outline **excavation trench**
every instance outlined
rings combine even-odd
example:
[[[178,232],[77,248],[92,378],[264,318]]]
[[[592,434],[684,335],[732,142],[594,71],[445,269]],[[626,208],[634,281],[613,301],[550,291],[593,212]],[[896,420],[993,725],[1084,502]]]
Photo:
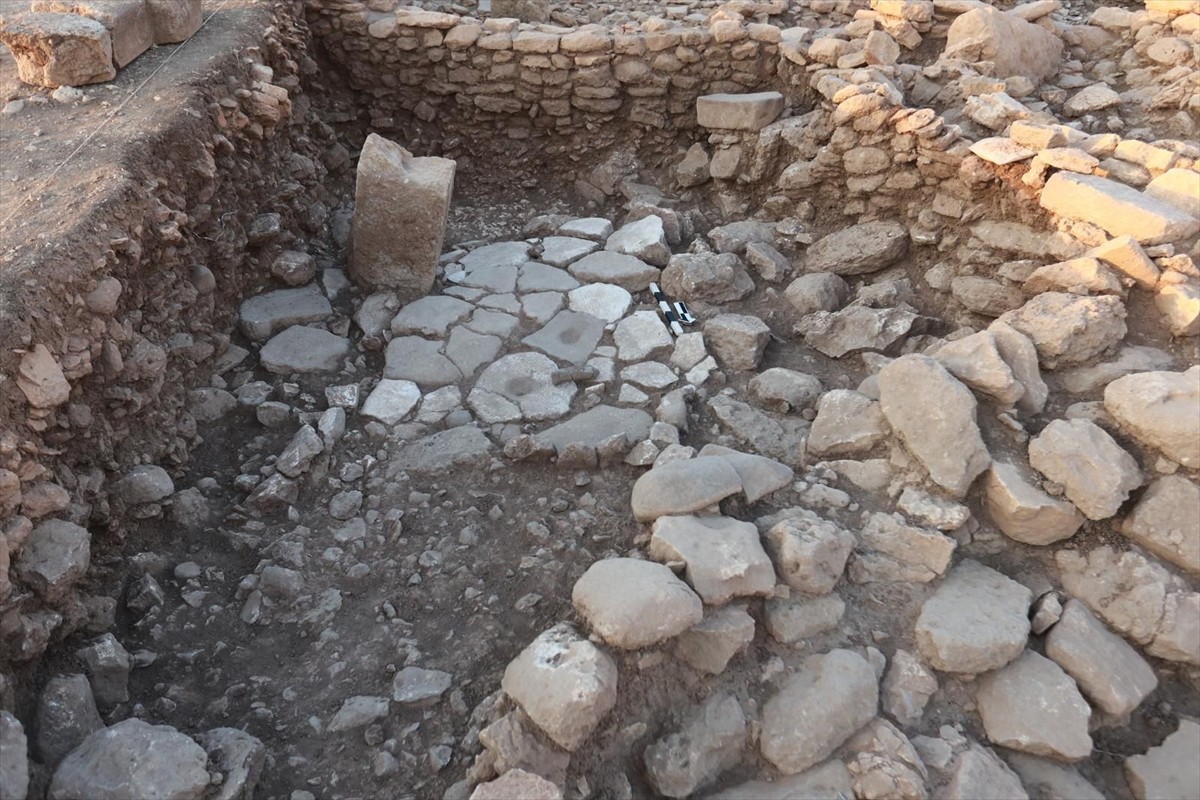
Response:
[[[179,52],[152,51],[120,74],[105,105],[75,105],[72,134],[56,106],[31,107],[0,135],[16,190],[0,198],[0,364],[0,517],[14,568],[0,595],[0,705],[21,721],[30,743],[31,797],[44,797],[58,761],[91,730],[135,716],[192,734],[237,727],[261,741],[257,797],[461,797],[516,765],[551,779],[567,797],[628,798],[666,791],[646,747],[682,728],[713,695],[734,696],[750,728],[698,793],[782,775],[757,744],[766,704],[808,655],[845,650],[881,674],[918,648],[913,627],[953,553],[1007,575],[1035,599],[1064,585],[1056,548],[1017,543],[994,526],[981,490],[904,507],[908,535],[948,551],[940,569],[866,538],[834,593],[804,606],[797,585],[705,607],[722,649],[748,619],[751,633],[719,669],[671,639],[648,647],[606,647],[620,675],[615,705],[569,755],[499,687],[507,666],[538,636],[562,621],[589,630],[571,591],[596,561],[647,554],[651,528],[637,521],[630,490],[649,464],[735,450],[766,457],[793,476],[765,492],[731,491],[695,507],[774,530],[786,509],[808,508],[855,535],[887,529],[904,486],[920,487],[928,472],[880,424],[814,455],[804,451],[822,392],[862,405],[851,417],[879,416],[879,371],[890,359],[988,328],[979,306],[1010,302],[1034,267],[1080,255],[1090,230],[1053,223],[1020,171],[972,156],[963,129],[862,70],[806,69],[777,31],[792,24],[847,25],[861,4],[834,3],[805,17],[761,13],[736,35],[687,19],[671,25],[574,27],[551,34],[528,25],[343,0],[232,3],[206,5],[207,25]],[[402,321],[401,303],[347,280],[356,161],[370,131],[458,165],[438,280],[439,313]],[[846,330],[815,332],[790,287],[812,244],[852,223],[902,224],[908,248],[824,291],[872,315],[872,344],[833,354]],[[1124,721],[1093,714],[1092,750],[1073,767],[1106,796],[1129,796],[1124,757],[1146,752],[1200,710],[1193,665],[1150,648],[1157,686]],[[654,276],[699,318],[684,340],[667,335],[645,277],[603,280],[576,268],[616,227],[659,219],[666,256],[691,253],[717,275]],[[944,789],[972,742],[988,742],[972,673],[939,670],[939,688],[915,722],[897,721],[929,764],[893,776]],[[1068,390],[1057,376],[1043,411],[1026,416],[979,401],[978,424],[992,460],[1023,462],[1029,437],[1051,420],[1094,412],[1104,385]],[[48,519],[68,520],[90,536],[88,568],[60,590],[30,581],[15,547]],[[1128,339],[1154,369],[1182,370],[1197,362],[1194,338],[1171,336],[1152,293],[1124,287]],[[81,650],[108,633],[131,655],[126,688],[97,693],[99,716],[45,710],[87,706],[61,679],[96,671]],[[697,125],[697,97],[772,91],[784,97],[780,119],[745,130]],[[295,322],[345,345],[324,368],[287,368],[320,355],[306,346],[277,359],[267,345]],[[1111,520],[1084,523],[1071,544],[1082,553],[1130,546]],[[301,290],[256,330],[243,303],[283,289]],[[409,406],[392,418],[364,405],[390,385]],[[46,361],[55,363],[38,386],[70,397],[35,405],[24,388]],[[1170,597],[1194,596],[1196,574],[1171,566]],[[859,780],[872,745],[838,750]],[[1118,442],[1153,465],[1153,450],[1116,430]],[[782,629],[789,592],[803,637]],[[212,756],[213,789],[230,779],[228,764]],[[969,302],[952,282],[987,281]],[[785,390],[754,378],[766,370],[787,378]],[[706,731],[707,756],[732,746]],[[934,61],[931,34],[913,58]]]

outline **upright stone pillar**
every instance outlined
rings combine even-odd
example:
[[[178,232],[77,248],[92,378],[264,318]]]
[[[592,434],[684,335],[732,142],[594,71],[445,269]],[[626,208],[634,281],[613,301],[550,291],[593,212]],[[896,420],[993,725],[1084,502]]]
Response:
[[[351,233],[350,276],[355,283],[366,288],[385,288],[394,290],[404,304],[427,294],[432,287],[441,250],[452,191],[456,162],[436,157],[415,157],[401,146],[375,134],[370,134],[361,153],[356,174],[355,208]]]

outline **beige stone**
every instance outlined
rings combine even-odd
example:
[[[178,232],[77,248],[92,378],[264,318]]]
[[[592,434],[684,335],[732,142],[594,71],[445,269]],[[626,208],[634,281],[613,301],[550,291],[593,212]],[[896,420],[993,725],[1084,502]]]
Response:
[[[1155,296],[1155,306],[1162,315],[1165,323],[1174,337],[1188,337],[1200,334],[1200,282],[1190,280],[1186,282],[1164,285],[1160,287]]]
[[[1135,238],[1126,234],[1112,239],[1107,242],[1092,249],[1088,255],[1108,263],[1133,280],[1143,289],[1153,289],[1157,283],[1160,275],[1159,269],[1147,255]]]
[[[1041,366],[1049,370],[1088,361],[1119,343],[1126,335],[1126,309],[1122,299],[1112,295],[1090,296],[1086,297],[1062,292],[1045,292],[1032,298],[1019,309],[1003,314],[1000,320],[1028,337],[1035,345]]]
[[[153,29],[155,44],[166,44],[183,42],[190,38],[202,25],[201,0],[145,0]]]
[[[572,590],[572,601],[578,613],[608,644],[625,649],[636,649],[653,645],[676,636],[701,621],[703,614],[701,599],[668,568],[659,563],[628,558],[611,558],[595,562],[579,579]]]
[[[949,372],[969,387],[1002,406],[1012,406],[1023,396],[1025,389],[1000,353],[995,336],[991,331],[982,331],[951,342],[939,348],[933,355]]]
[[[1059,38],[1045,29],[997,9],[987,7],[973,9],[956,18],[948,29],[944,58],[961,58],[972,62],[989,61],[994,64],[994,75],[1000,79],[1020,74],[1038,84],[1057,72],[1062,56],[1063,44]]]
[[[664,516],[654,522],[649,548],[650,556],[664,563],[684,563],[686,580],[707,605],[721,605],[738,596],[767,595],[773,591],[775,583],[774,569],[761,544],[757,529],[753,524],[726,517]]]
[[[1200,573],[1200,487],[1183,475],[1168,475],[1158,479],[1148,488],[1130,514],[1123,520],[1120,529],[1123,534],[1153,554],[1194,574]]]
[[[1067,502],[1053,498],[1040,489],[1014,465],[994,461],[985,482],[985,507],[992,522],[1010,538],[1027,544],[1044,545],[1070,538],[1082,525],[1084,518],[1074,506]]]
[[[1093,223],[1113,236],[1130,235],[1143,244],[1159,244],[1184,239],[1200,231],[1200,220],[1163,201],[1111,180],[1094,176],[1059,171],[1048,180],[1040,198],[1042,207],[1058,215]]]
[[[1176,731],[1167,737],[1161,745],[1149,749],[1145,754],[1128,757],[1125,761],[1125,773],[1130,787],[1136,800],[1163,800],[1167,798],[1183,800],[1195,796],[1197,787],[1200,783],[1200,764],[1195,756],[1200,750],[1200,724],[1193,720],[1182,718]],[[1148,7],[1155,1],[1147,0]]]
[[[1038,268],[1023,284],[1024,291],[1030,295],[1048,291],[1078,294],[1109,294],[1120,295],[1125,291],[1116,276],[1096,258],[1083,257],[1048,265]]]
[[[32,13],[5,18],[0,25],[0,41],[8,47],[17,63],[18,76],[23,82],[48,88],[83,85],[111,80],[117,74],[113,62],[111,35],[101,22],[77,15],[50,13]]]
[[[563,794],[557,785],[539,775],[520,769],[511,769],[496,779],[477,785],[470,796],[470,800],[512,800],[517,797],[523,800],[562,800]]]
[[[1177,463],[1192,469],[1200,468],[1200,365],[1183,372],[1162,371],[1137,373],[1119,378],[1105,388],[1104,398],[1105,410],[1127,431],[1139,441],[1158,450]]]
[[[1200,216],[1200,173],[1189,169],[1172,168],[1150,181],[1144,190],[1145,194],[1169,204],[1183,212],[1194,217]]]
[[[784,96],[778,92],[761,92],[744,94],[712,94],[699,97],[696,101],[697,121],[701,127],[713,129],[758,131],[778,118],[784,107]]]
[[[432,287],[441,250],[455,173],[455,161],[430,157],[417,158],[399,145],[375,134],[370,134],[362,150],[357,169],[354,212],[351,240],[350,277],[359,285],[369,288],[387,288],[396,291],[400,303],[404,304],[427,294]]]
[[[1103,520],[1114,515],[1132,491],[1142,485],[1143,479],[1137,461],[1116,443],[1110,435],[1094,423],[1084,419],[1060,420],[1050,422],[1029,444],[1029,463],[1049,479],[1062,485],[1068,498],[1090,520]]]
[[[1093,745],[1087,729],[1091,710],[1072,679],[1053,661],[1027,650],[1014,662],[980,679],[976,694],[976,700],[988,739],[999,745],[1031,754],[1051,757],[1065,761],[1078,761],[1090,755]]]
[[[1046,655],[1060,665],[1076,682],[1093,703],[1107,713],[1121,718],[1133,711],[1159,684],[1153,669],[1125,640],[1113,633],[1078,600],[1070,599],[1065,606],[1060,620],[1050,629],[1045,642]]]
[[[113,62],[117,68],[123,68],[155,44],[153,22],[144,0],[105,0],[101,3],[94,0],[34,0],[30,10],[37,12],[51,12],[75,14],[93,19],[104,25],[111,37]]]

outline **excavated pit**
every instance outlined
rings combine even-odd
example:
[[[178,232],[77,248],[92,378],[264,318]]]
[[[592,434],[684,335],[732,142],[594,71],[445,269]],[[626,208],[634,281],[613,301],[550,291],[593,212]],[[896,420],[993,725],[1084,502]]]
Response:
[[[107,83],[61,101],[14,83],[11,61],[0,60],[0,88],[26,105],[2,118],[0,214],[0,555],[0,700],[5,780],[15,774],[14,717],[28,739],[30,798],[47,797],[57,764],[94,729],[134,717],[191,735],[232,727],[256,737],[242,770],[204,738],[211,784],[188,795],[282,798],[461,797],[516,767],[546,777],[567,797],[890,797],[1065,796],[1146,797],[1137,779],[1151,771],[1200,790],[1196,763],[1155,749],[1171,736],[1185,752],[1200,714],[1200,606],[1188,514],[1199,464],[1105,408],[1105,386],[1123,375],[1200,365],[1194,326],[1160,299],[1169,285],[1199,296],[1195,231],[1143,245],[1166,280],[1137,281],[1114,261],[1097,262],[1118,288],[1028,282],[1035,268],[1080,257],[1114,235],[1092,220],[1043,209],[1044,179],[1071,171],[1055,153],[1041,182],[1023,180],[1037,151],[1077,148],[1106,176],[1200,170],[1192,106],[1159,100],[1183,80],[1146,51],[1183,14],[1149,9],[1156,32],[1137,41],[1158,88],[1116,106],[1123,123],[1063,111],[1079,87],[1121,59],[1130,26],[1084,25],[1099,4],[1067,1],[1054,12],[1071,64],[1040,93],[939,58],[955,10],[908,21],[918,41],[894,66],[838,65],[854,45],[825,54],[779,30],[800,27],[857,43],[867,1],[725,6],[713,18],[624,23],[661,9],[557,7],[547,29],[449,6],[412,11],[385,1],[205,2],[205,27],[180,49],[155,48]],[[993,329],[995,317],[1049,294],[1091,302],[1057,351],[1052,331],[1035,341],[1049,400],[1037,412],[996,396],[962,359],[929,403],[931,420],[962,389],[991,459],[1025,469],[1030,490],[1061,506],[1086,505],[1051,467],[1029,468],[1031,445],[1054,420],[1085,420],[1134,463],[1125,496],[1060,541],[1030,545],[1002,532],[987,471],[956,493],[887,405],[886,364]],[[757,480],[686,507],[688,491],[669,485],[653,493],[666,514],[715,513],[756,524],[774,564],[774,595],[747,590],[704,606],[706,632],[684,634],[676,586],[610,631],[575,585],[597,561],[632,557],[672,563],[633,484],[713,445],[762,456]],[[370,131],[458,165],[435,296],[461,299],[465,311],[393,323],[402,305],[347,280],[356,160]],[[1089,679],[1035,632],[975,669],[934,663],[919,620],[930,597],[973,560],[1015,581],[985,596],[1048,616],[1057,600],[1088,607],[1117,657],[1146,660],[1156,682],[1124,717],[1104,711],[1090,682],[1065,716],[1038,720],[1033,705],[1059,699]],[[552,266],[548,238],[576,218],[628,223],[659,217],[673,267],[645,272],[699,318],[680,340],[667,334],[645,276],[618,278],[630,301],[597,324],[567,314],[601,308],[575,254]],[[619,678],[614,703],[569,753],[526,688],[499,692],[506,669],[538,636],[566,621],[612,660]],[[833,650],[812,729],[837,743],[808,761],[778,731],[780,696]],[[20,553],[50,519],[86,528],[88,569],[49,589]],[[321,371],[267,370],[266,345],[295,321],[346,341],[345,354]],[[697,126],[698,96],[772,91],[785,98],[780,118],[750,131]],[[1074,138],[1032,124],[1028,158],[997,165],[971,147],[1010,130],[1003,90],[1080,131]],[[252,331],[244,302],[292,286],[328,300],[328,311]],[[855,668],[865,665],[880,687],[879,726],[851,738]],[[781,557],[775,533],[793,508],[809,509],[808,551]],[[1180,536],[1151,547],[1126,531],[1136,513],[1164,515]],[[110,634],[130,656],[108,679],[83,650]],[[902,226],[907,248],[875,248],[878,229],[859,228],[839,247],[828,236],[878,221]],[[364,404],[388,380],[409,406],[393,418]],[[618,644],[649,617],[672,631],[647,647]],[[905,717],[903,693],[923,694],[921,673],[937,676],[928,705]],[[506,241],[526,245],[508,273],[502,257],[469,256]],[[49,371],[38,391],[68,393],[37,404],[27,389],[35,367]],[[836,536],[848,536],[855,553],[823,567]],[[665,747],[711,697],[705,724]],[[608,593],[637,603],[641,584],[613,582]],[[1007,736],[997,710],[1036,721]],[[891,393],[896,402],[940,379],[933,373]],[[819,287],[794,280],[833,272],[873,257]],[[1092,482],[1121,466],[1113,449]],[[871,28],[907,36],[893,18]],[[836,318],[853,308],[871,323]]]

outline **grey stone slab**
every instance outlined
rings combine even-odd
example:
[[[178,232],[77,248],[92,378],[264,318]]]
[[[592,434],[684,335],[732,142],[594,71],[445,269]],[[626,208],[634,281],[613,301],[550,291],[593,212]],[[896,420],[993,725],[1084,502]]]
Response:
[[[522,342],[528,346],[560,360],[577,364],[583,363],[590,357],[604,332],[604,321],[587,314],[570,311],[560,311],[542,329],[524,338]]]

